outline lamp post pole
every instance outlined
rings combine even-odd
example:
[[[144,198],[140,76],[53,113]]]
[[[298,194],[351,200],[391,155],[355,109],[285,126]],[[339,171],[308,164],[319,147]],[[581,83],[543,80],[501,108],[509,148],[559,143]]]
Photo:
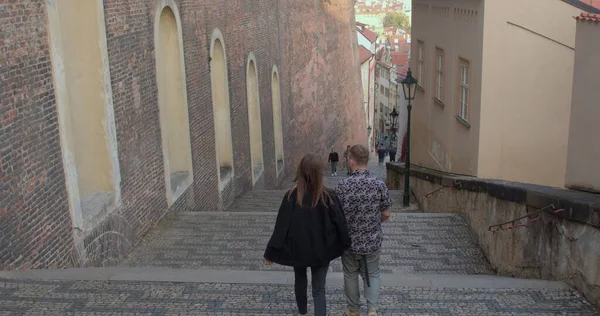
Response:
[[[411,102],[412,101],[408,100],[407,111],[408,109],[407,122],[407,144],[405,154],[405,183],[403,199],[403,204],[405,207],[409,206],[410,200],[410,155],[411,123],[411,113],[412,107]]]
[[[405,161],[405,175],[404,173],[405,181],[403,199],[403,204],[405,207],[409,206],[410,200],[410,151],[411,129],[411,114],[412,106],[411,102],[415,96],[416,88],[418,81],[412,77],[412,72],[409,68],[405,79],[401,81],[403,88],[405,98],[408,102],[407,109],[407,129],[406,138]]]
[[[396,132],[397,134],[398,118],[399,114],[395,107],[389,115],[391,118],[391,126],[390,130],[391,134],[390,139],[390,146],[391,150],[395,150]],[[391,157],[393,155],[390,155],[390,159]]]

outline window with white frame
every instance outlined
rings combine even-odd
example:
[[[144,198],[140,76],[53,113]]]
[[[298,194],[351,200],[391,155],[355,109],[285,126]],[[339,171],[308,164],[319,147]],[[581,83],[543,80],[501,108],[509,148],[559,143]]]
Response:
[[[424,61],[425,55],[424,46],[424,42],[420,41],[418,41],[418,63],[417,72],[418,86],[423,87],[424,87]]]
[[[443,49],[437,48],[436,51],[436,99],[440,101],[444,100],[443,99],[443,90],[444,68],[444,53]]]
[[[466,121],[468,118],[468,109],[470,97],[470,63],[466,60],[460,59],[460,68],[459,75],[460,73],[459,100],[459,116]]]

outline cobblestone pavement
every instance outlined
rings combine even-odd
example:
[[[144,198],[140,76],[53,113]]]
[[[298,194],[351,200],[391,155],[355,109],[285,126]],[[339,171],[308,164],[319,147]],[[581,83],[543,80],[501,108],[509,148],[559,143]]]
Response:
[[[139,243],[122,263],[121,267],[132,267],[146,277],[127,276],[110,281],[87,278],[93,272],[86,270],[81,274],[67,271],[70,280],[57,281],[61,278],[55,271],[50,271],[49,278],[34,276],[0,280],[0,316],[11,315],[100,315],[105,316],[154,315],[297,315],[292,284],[272,284],[258,276],[259,282],[238,282],[238,271],[247,271],[254,276],[260,271],[271,277],[291,268],[275,265],[267,267],[262,264],[263,251],[271,234],[277,211],[286,190],[273,191],[252,191],[238,198],[225,213],[171,213]],[[487,279],[473,283],[473,275],[494,274],[462,218],[454,214],[422,214],[414,203],[408,208],[401,208],[402,191],[390,191],[394,204],[392,220],[384,225],[385,239],[381,262],[384,284],[393,285],[382,288],[380,315],[600,315],[579,293],[565,287],[550,288],[519,285],[511,280]],[[340,281],[327,286],[328,309],[331,315],[340,315],[346,303]],[[433,286],[426,283],[406,283],[415,278],[412,274],[428,275],[439,282],[445,278],[440,274],[460,276],[454,285]],[[172,268],[192,274],[179,278],[167,272],[151,272],[150,267]],[[375,164],[370,166],[372,174],[385,179],[385,168]],[[326,184],[332,187],[346,175],[326,178]],[[337,260],[332,263],[330,271],[341,272],[341,263]],[[212,269],[210,279],[196,279],[207,269]],[[388,284],[399,274],[409,277]],[[500,289],[509,284],[514,288]],[[162,277],[153,280],[149,275]],[[221,271],[227,275],[216,276]],[[200,270],[179,270],[183,268]]]
[[[262,255],[272,231],[276,215],[267,213],[244,214],[240,213],[213,214],[178,213],[170,215],[141,242],[122,265],[142,267],[156,266],[178,268],[194,268],[244,270],[285,270],[289,269],[281,266],[265,267],[262,263]],[[466,224],[459,215],[450,214],[397,213],[384,226],[384,249],[382,255],[382,268],[384,272],[398,271],[408,273],[431,274],[487,274],[492,273],[483,254],[475,242]],[[332,265],[332,271],[341,271],[341,264],[337,259]]]
[[[101,281],[56,281],[0,280],[0,315],[154,315],[296,315],[293,285],[255,285],[153,282]],[[385,315],[599,315],[578,293],[570,290],[452,289],[440,289],[384,287],[381,294],[381,305],[380,314]],[[344,307],[343,289],[337,285],[327,289],[329,315],[340,315]]]

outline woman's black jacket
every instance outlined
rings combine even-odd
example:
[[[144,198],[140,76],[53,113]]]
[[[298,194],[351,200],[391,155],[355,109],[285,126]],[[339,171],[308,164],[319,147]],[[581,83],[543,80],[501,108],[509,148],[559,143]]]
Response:
[[[309,191],[304,194],[302,206],[298,205],[296,189],[286,194],[280,207],[273,233],[264,255],[265,259],[281,265],[297,267],[309,267],[322,266],[341,256],[345,250],[349,248],[351,244],[345,217],[339,200],[333,191],[329,191],[333,201],[329,206],[319,202],[316,207],[312,208],[312,195]]]

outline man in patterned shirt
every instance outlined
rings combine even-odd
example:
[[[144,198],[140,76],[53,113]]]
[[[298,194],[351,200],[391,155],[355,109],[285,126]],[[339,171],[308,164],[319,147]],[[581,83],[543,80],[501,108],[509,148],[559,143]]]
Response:
[[[387,187],[382,180],[370,175],[367,166],[370,151],[363,145],[354,145],[349,151],[349,162],[352,172],[351,176],[339,182],[336,188],[336,192],[341,202],[347,221],[352,244],[350,248],[342,257],[344,274],[345,294],[347,299],[348,307],[346,315],[352,316],[359,315],[360,305],[360,296],[358,278],[359,272],[363,277],[365,284],[365,295],[369,311],[367,316],[377,316],[377,311],[381,284],[379,267],[380,259],[380,251],[383,239],[381,223],[390,218],[392,202]]]

